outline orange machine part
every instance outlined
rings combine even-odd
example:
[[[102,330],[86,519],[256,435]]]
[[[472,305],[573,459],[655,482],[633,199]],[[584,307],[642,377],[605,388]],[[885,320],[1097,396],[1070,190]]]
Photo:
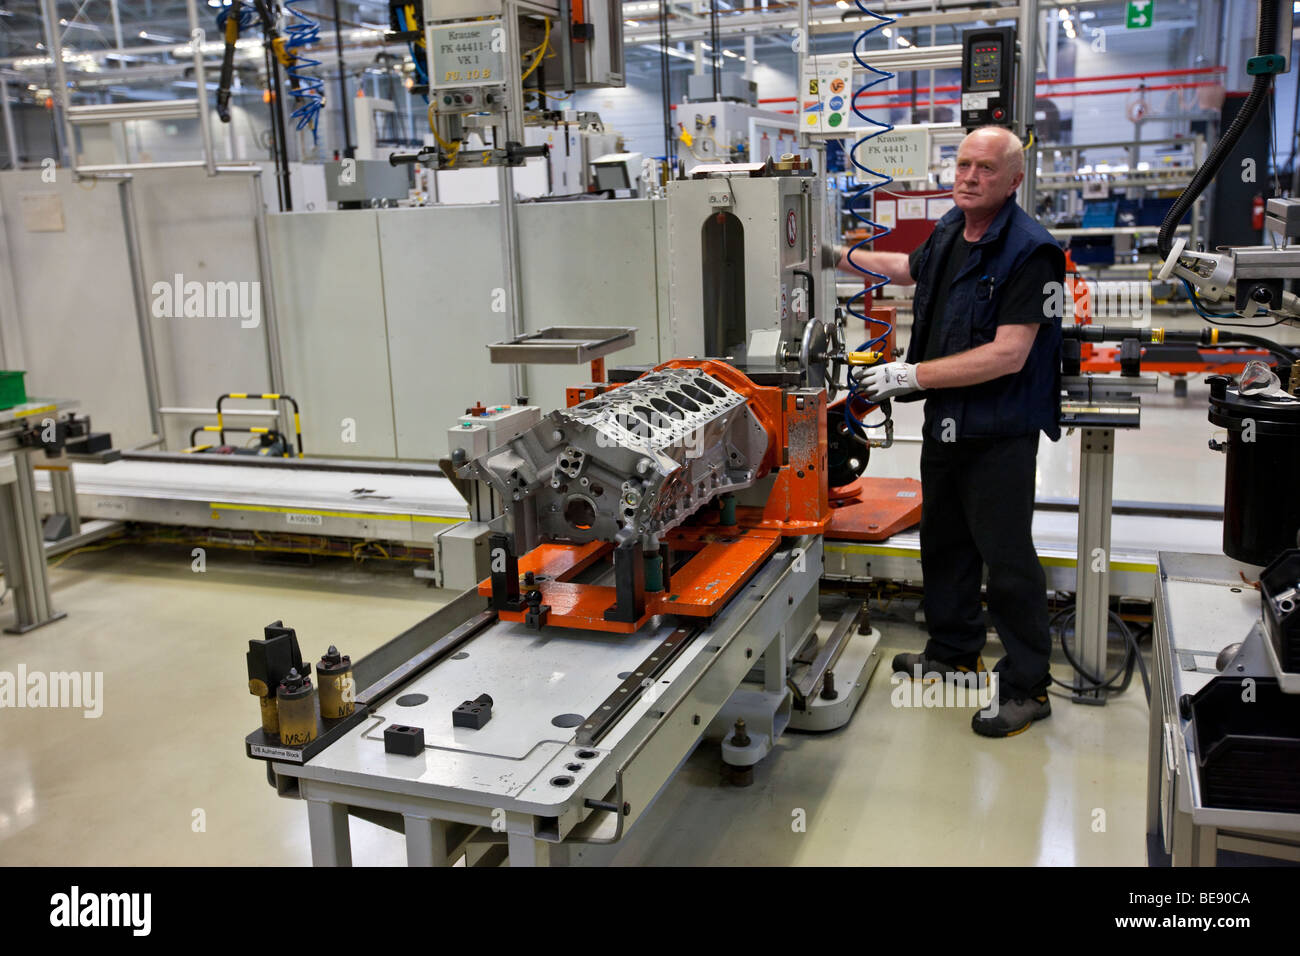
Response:
[[[633,633],[655,615],[670,614],[692,617],[712,617],[732,598],[779,545],[781,533],[775,530],[737,526],[726,528],[715,524],[674,529],[665,536],[665,543],[673,553],[693,552],[685,564],[670,575],[668,591],[646,592],[646,612],[637,622],[612,622],[604,619],[604,612],[617,602],[614,586],[577,583],[570,580],[612,552],[613,544],[595,541],[584,545],[544,543],[519,559],[520,575],[530,571],[542,578],[533,585],[542,595],[542,604],[550,607],[546,625],[615,633]],[[501,620],[523,623],[524,611],[499,611]],[[480,595],[491,596],[491,584],[489,579],[478,586]]]
[[[1141,363],[1142,371],[1155,373],[1188,374],[1210,373],[1215,374],[1240,374],[1250,360],[1259,360],[1274,366],[1277,360],[1271,353],[1261,349],[1198,348],[1200,361],[1152,361],[1144,358]],[[1084,347],[1091,348],[1091,356],[1081,361],[1081,371],[1101,373],[1120,371],[1119,349],[1111,346],[1092,346],[1088,343],[1083,343]]]
[[[618,386],[603,382],[594,382],[580,386],[571,386],[566,388],[566,407],[573,407],[608,391]]]
[[[872,350],[881,350],[884,354],[883,361],[893,361],[897,348],[896,342],[897,334],[897,307],[889,306],[887,307],[874,307],[869,309],[868,313],[875,321],[888,323],[889,327],[884,342],[874,346]],[[883,326],[873,323],[866,324],[867,340],[875,338]],[[855,344],[850,342],[845,344],[852,348]]]
[[[738,507],[738,520],[747,525],[777,530],[786,535],[824,532],[831,518],[827,475],[827,419],[826,392],[820,391],[813,396],[785,394],[783,456],[784,462],[762,508]]]
[[[913,478],[869,478],[865,477],[833,491],[831,520],[825,535],[828,540],[857,541],[881,541],[920,522],[922,508],[921,482]]]
[[[1090,295],[1086,282],[1080,278],[1078,268],[1069,249],[1064,250],[1066,282],[1066,292],[1073,297],[1073,312],[1076,324],[1083,325],[1091,325]],[[1093,357],[1094,343],[1084,342],[1080,346],[1081,360],[1086,363]]]

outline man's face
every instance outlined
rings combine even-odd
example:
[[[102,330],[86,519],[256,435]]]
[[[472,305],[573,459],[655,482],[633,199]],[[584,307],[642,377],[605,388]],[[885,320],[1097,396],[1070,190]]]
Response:
[[[1023,172],[1014,172],[1006,154],[1006,138],[997,134],[977,132],[967,136],[959,146],[953,194],[955,204],[968,214],[989,214],[997,211],[1016,190],[1023,178]]]

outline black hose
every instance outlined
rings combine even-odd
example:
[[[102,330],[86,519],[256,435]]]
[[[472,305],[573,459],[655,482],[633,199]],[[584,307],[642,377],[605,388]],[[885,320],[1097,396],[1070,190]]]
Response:
[[[1287,365],[1294,364],[1300,356],[1300,350],[1258,335],[1229,331],[1221,327],[1196,330],[1165,330],[1163,341],[1167,344],[1185,343],[1206,346],[1214,345],[1223,346],[1253,346],[1266,350]]]
[[[1175,201],[1163,221],[1158,234],[1158,250],[1162,259],[1167,259],[1172,247],[1174,233],[1183,216],[1191,209],[1192,205],[1213,180],[1267,96],[1272,80],[1272,74],[1261,74],[1256,76],[1249,95],[1228,129],[1211,150],[1205,161]],[[1261,56],[1272,53],[1275,45],[1277,0],[1258,0],[1258,26],[1256,52]]]
[[[1059,622],[1061,626],[1061,648],[1068,662],[1080,676],[1083,687],[1063,682],[1053,677],[1052,682],[1072,692],[1098,690],[1122,693],[1130,683],[1135,663],[1140,671],[1147,701],[1150,702],[1151,693],[1149,676],[1144,659],[1133,635],[1121,617],[1114,611],[1109,611],[1109,620],[1115,624],[1126,643],[1126,654],[1124,660],[1116,671],[1107,678],[1092,674],[1076,660],[1066,639],[1067,621],[1073,619],[1076,613],[1076,605],[1072,603],[1056,612],[1049,622],[1049,632]],[[1122,677],[1122,682],[1117,688],[1114,683]]]
[[[1220,331],[1218,337],[1218,344],[1251,345],[1267,350],[1272,354],[1288,364],[1294,364],[1297,360],[1297,350],[1292,347],[1283,345],[1261,336],[1231,332]]]

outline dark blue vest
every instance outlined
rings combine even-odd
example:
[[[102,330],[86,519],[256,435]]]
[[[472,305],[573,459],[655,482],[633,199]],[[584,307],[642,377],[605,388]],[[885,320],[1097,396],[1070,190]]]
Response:
[[[1008,281],[1035,250],[1044,247],[1053,250],[1058,280],[1064,281],[1064,255],[1050,234],[1019,207],[1014,198],[1009,198],[982,237],[972,246],[967,262],[957,271],[947,298],[945,321],[936,321],[932,313],[936,284],[957,237],[964,228],[966,215],[956,206],[940,219],[916,261],[917,284],[913,302],[913,328],[905,360],[910,363],[922,362],[924,346],[930,335],[940,335],[938,355],[954,354],[992,341],[997,333],[996,317],[1001,309],[1015,306],[1001,299]],[[1040,329],[1021,371],[973,386],[922,391],[903,400],[926,400],[926,434],[940,438],[946,418],[954,421],[956,438],[1022,436],[1042,430],[1053,442],[1060,437],[1059,418],[1061,347],[1061,320],[1059,314]],[[1041,308],[1037,300],[1030,308]]]

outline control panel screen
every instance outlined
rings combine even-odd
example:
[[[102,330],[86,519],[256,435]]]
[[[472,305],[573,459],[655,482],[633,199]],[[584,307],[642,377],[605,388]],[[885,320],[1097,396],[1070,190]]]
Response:
[[[971,49],[969,83],[975,88],[998,85],[1001,77],[1002,61],[1002,49],[1000,44],[994,43],[975,44]]]

